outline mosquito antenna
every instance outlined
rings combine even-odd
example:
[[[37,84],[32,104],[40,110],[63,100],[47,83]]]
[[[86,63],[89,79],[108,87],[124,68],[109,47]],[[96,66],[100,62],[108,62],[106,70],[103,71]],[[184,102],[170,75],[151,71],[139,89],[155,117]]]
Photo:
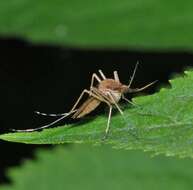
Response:
[[[130,93],[137,92],[139,92],[143,90],[156,83],[158,80],[157,80],[153,82],[148,84],[145,86],[141,88],[134,89],[130,89]]]
[[[129,89],[131,85],[135,76],[135,75],[139,62],[137,62],[135,66],[134,70],[129,83],[128,87]]]
[[[39,115],[53,117],[57,117],[66,115],[68,113],[61,113],[55,114],[49,113],[45,113],[37,111],[35,111],[33,112]]]
[[[105,80],[106,78],[102,71],[103,70],[99,70],[99,72],[103,79]]]
[[[17,132],[31,132],[46,128],[47,128],[57,123],[65,118],[70,115],[70,114],[75,112],[76,111],[78,110],[74,110],[74,111],[67,113],[60,118],[48,124],[37,128],[31,129],[26,129],[22,130],[12,129],[10,130]]]

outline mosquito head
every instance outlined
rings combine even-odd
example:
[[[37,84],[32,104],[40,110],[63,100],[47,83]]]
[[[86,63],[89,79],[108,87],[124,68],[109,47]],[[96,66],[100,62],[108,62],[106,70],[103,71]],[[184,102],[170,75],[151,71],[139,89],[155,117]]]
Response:
[[[127,85],[122,85],[121,89],[121,93],[124,94],[136,92],[136,89],[133,89],[131,88]]]
[[[124,94],[131,92],[130,91],[129,87],[126,85],[122,85],[121,88],[121,92]]]

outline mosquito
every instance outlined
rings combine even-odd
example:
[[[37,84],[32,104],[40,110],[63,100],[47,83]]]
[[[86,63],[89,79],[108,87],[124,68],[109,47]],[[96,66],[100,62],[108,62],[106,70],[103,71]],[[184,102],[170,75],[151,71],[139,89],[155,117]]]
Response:
[[[117,71],[114,71],[114,77],[113,79],[109,78],[106,77],[102,71],[103,70],[99,70],[99,76],[95,73],[92,74],[91,82],[89,90],[85,89],[84,89],[75,103],[69,112],[65,113],[55,114],[50,114],[44,113],[37,111],[35,113],[40,115],[57,117],[60,116],[60,118],[46,125],[36,128],[32,129],[18,130],[14,129],[14,131],[25,132],[30,132],[39,130],[47,128],[57,123],[65,118],[69,116],[74,119],[81,118],[88,114],[97,108],[102,102],[108,105],[109,109],[108,118],[106,127],[105,132],[105,136],[107,136],[109,132],[112,112],[113,106],[114,108],[115,106],[122,116],[123,112],[118,104],[118,102],[122,99],[133,105],[135,104],[125,97],[126,92],[127,93],[134,93],[139,92],[147,88],[152,85],[158,81],[155,81],[144,86],[143,87],[134,89],[130,88],[134,78],[138,66],[138,62],[135,67],[129,83],[128,85],[122,84],[120,81],[119,76]],[[79,106],[78,106],[82,98],[86,93],[88,96],[87,100],[84,102]],[[95,80],[99,84],[94,86]]]

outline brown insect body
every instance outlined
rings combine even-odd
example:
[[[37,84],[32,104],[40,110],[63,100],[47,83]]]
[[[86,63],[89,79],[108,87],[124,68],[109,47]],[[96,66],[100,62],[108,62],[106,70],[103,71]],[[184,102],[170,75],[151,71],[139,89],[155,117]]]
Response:
[[[136,72],[137,67],[137,63],[132,76],[129,85],[125,85],[120,82],[119,77],[117,71],[114,71],[114,77],[113,79],[109,79],[105,77],[105,76],[101,70],[99,70],[100,76],[100,78],[97,74],[93,73],[91,81],[90,90],[84,89],[76,102],[70,111],[66,113],[58,114],[49,114],[38,112],[35,113],[46,116],[61,116],[60,118],[47,125],[45,125],[41,127],[33,129],[19,130],[13,130],[16,131],[24,131],[26,132],[33,131],[46,128],[60,121],[66,117],[70,116],[75,119],[76,118],[81,118],[86,115],[88,114],[98,107],[101,102],[106,103],[109,107],[109,111],[107,125],[105,132],[105,136],[108,134],[109,130],[112,111],[112,106],[115,105],[118,110],[122,115],[123,113],[118,104],[121,98],[132,104],[134,104],[123,96],[126,93],[138,92],[143,90],[155,83],[156,81],[149,84],[141,88],[137,89],[131,89],[130,87]],[[85,102],[78,107],[80,101],[86,92],[89,96]],[[94,83],[95,79],[98,83],[98,84],[95,88]]]
[[[79,118],[83,117],[91,112],[98,107],[101,102],[95,98],[91,97],[89,97],[78,109],[72,116],[73,119],[78,118]]]
[[[111,95],[113,96],[116,103],[118,103],[121,98],[122,94],[127,92],[128,88],[129,87],[120,83],[120,82],[113,79],[106,79],[102,81],[101,80],[101,84],[100,82],[98,86],[99,91],[101,91],[105,96],[109,96],[109,94],[113,94]],[[111,101],[112,104],[115,104],[113,103],[115,102]]]
[[[102,80],[100,84],[98,85],[98,89],[103,95],[108,97],[110,92],[114,98],[115,102],[119,102],[120,99],[123,92],[126,88],[129,88],[125,85],[120,84],[122,83],[116,81],[113,79],[104,79],[106,80]],[[89,97],[77,110],[73,115],[72,118],[80,118],[88,114],[98,107],[99,106],[101,102],[97,99],[93,97]],[[114,102],[112,101],[109,103],[114,104]],[[110,100],[110,97],[109,98]]]

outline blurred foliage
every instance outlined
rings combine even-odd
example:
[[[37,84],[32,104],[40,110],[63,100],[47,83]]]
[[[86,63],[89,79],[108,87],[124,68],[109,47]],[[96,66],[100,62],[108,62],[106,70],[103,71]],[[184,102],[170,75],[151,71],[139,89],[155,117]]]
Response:
[[[20,132],[4,134],[0,135],[0,139],[15,142],[37,144],[55,144],[72,142],[73,143],[88,143],[101,144],[105,143],[110,144],[117,148],[132,149],[142,149],[148,151],[152,151],[156,154],[160,154],[162,153],[171,156],[176,155],[180,157],[193,157],[192,139],[193,135],[193,90],[192,86],[193,82],[193,71],[185,72],[185,76],[178,77],[170,81],[171,85],[171,89],[162,88],[159,92],[153,95],[137,97],[132,101],[139,106],[131,107],[127,107],[124,111],[124,116],[121,116],[118,112],[112,119],[110,133],[107,139],[102,140],[107,122],[107,117],[103,116],[97,117],[96,119],[83,121],[77,124],[68,125],[44,130],[39,132]]]
[[[37,159],[33,161],[29,160],[24,161],[21,167],[10,168],[8,174],[13,184],[5,186],[0,186],[0,190],[30,190],[39,189],[43,190],[80,189],[88,190],[86,189],[104,189],[108,190],[109,189],[113,190],[118,189],[130,189],[135,190],[142,189],[146,190],[153,189],[161,190],[166,189],[171,189],[180,190],[184,189],[188,190],[193,188],[193,181],[191,176],[193,176],[193,169],[192,171],[193,164],[192,160],[185,159],[181,160],[163,157],[149,158],[146,153],[131,151],[113,150],[109,147],[104,146],[103,148],[99,147],[84,146],[66,147],[60,146],[51,150],[39,150],[37,153]]]
[[[189,0],[185,2],[180,0],[172,0],[168,1],[164,0],[138,0],[132,1],[124,0],[120,1],[112,0],[99,0],[95,1],[83,0],[73,0],[69,1],[57,0],[54,1],[50,0],[15,0],[3,1],[0,2],[0,10],[1,14],[0,21],[0,36],[16,36],[28,39],[34,42],[40,42],[58,44],[62,44],[74,46],[91,47],[112,47],[116,48],[120,47],[141,48],[193,48],[193,13],[192,9],[193,5],[193,1]]]

